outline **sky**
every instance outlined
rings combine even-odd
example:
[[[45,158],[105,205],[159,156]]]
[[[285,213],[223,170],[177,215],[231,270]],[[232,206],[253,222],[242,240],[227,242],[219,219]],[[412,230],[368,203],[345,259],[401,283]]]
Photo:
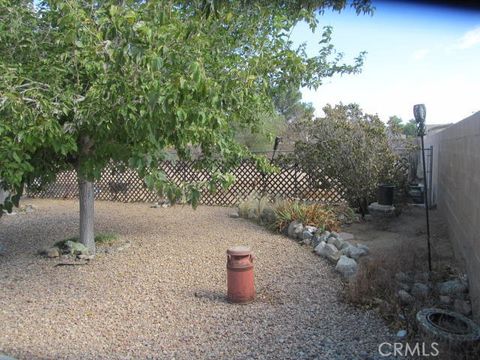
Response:
[[[424,103],[427,109],[426,124],[438,124],[455,123],[480,110],[480,11],[437,7],[405,2],[401,3],[372,0],[376,9],[373,15],[357,15],[349,9],[339,13],[329,12],[320,17],[320,27],[328,25],[333,26],[332,42],[338,51],[344,53],[346,62],[353,63],[353,58],[363,51],[367,52],[362,74],[336,76],[326,80],[318,90],[302,89],[303,101],[310,102],[315,106],[317,117],[323,114],[322,109],[325,104],[350,103],[358,103],[365,112],[379,115],[382,120],[386,122],[390,116],[396,115],[407,121],[413,118],[413,104]],[[302,23],[297,26],[291,36],[295,44],[306,42],[308,55],[314,55],[319,48],[318,42],[321,36],[321,27],[313,35],[307,25]]]

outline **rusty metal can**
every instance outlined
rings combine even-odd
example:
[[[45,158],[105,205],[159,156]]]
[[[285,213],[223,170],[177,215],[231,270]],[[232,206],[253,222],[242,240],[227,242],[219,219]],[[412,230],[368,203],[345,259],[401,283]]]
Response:
[[[255,296],[254,275],[254,268],[253,263],[254,257],[249,247],[243,246],[236,246],[227,250],[227,298],[229,302],[236,303],[248,303],[254,300]]]

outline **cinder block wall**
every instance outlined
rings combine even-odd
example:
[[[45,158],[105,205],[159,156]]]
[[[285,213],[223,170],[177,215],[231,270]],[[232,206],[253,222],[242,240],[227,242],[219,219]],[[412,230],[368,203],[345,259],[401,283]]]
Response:
[[[439,133],[426,138],[426,144],[434,146],[434,161],[433,186],[438,208],[448,225],[450,238],[453,243],[456,255],[465,268],[468,274],[474,317],[478,321],[480,321],[480,111],[473,115],[451,126]]]

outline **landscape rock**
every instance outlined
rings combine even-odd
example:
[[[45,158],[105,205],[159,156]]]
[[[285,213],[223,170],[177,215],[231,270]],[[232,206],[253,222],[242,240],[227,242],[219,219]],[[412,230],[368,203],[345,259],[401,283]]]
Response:
[[[430,273],[428,272],[419,272],[421,273],[416,273],[414,276],[414,282],[426,283],[427,282],[430,280]]]
[[[358,265],[356,261],[346,256],[342,255],[338,261],[335,270],[339,272],[343,277],[348,279],[354,277],[356,274],[358,269]]]
[[[306,240],[310,241],[313,237],[313,233],[307,230],[304,230],[302,234],[302,238],[304,241],[305,243],[305,239]]]
[[[458,279],[453,279],[455,280],[451,280],[444,282],[438,284],[437,287],[438,292],[442,295],[452,295],[459,294],[467,292],[468,288],[465,283]]]
[[[337,232],[333,231],[329,233],[328,238],[334,237],[337,238],[339,237],[339,234]]]
[[[303,228],[313,234],[315,234],[318,230],[318,228],[314,226],[310,226],[308,225]]]
[[[288,232],[288,236],[293,239],[299,239],[301,236],[303,232],[304,226],[303,228],[303,224],[295,220],[296,221],[293,221],[289,224],[287,232]]]
[[[404,290],[399,290],[397,294],[399,299],[401,303],[405,305],[413,303],[415,300],[415,298],[406,291]]]
[[[77,255],[81,254],[88,255],[89,253],[88,248],[82,244],[78,242],[71,241],[67,241],[65,244],[65,246],[68,252],[73,255]]]
[[[339,250],[344,249],[342,248],[346,247],[346,242],[340,237],[329,237],[327,243],[333,245]]]
[[[345,232],[341,232],[338,234],[343,240],[348,241],[350,241],[354,239],[354,235],[350,233]]]
[[[316,254],[324,257],[333,262],[336,262],[339,258],[340,255],[338,250],[337,249],[334,245],[325,243],[326,242],[321,242],[314,250]]]
[[[364,244],[357,244],[357,246],[356,244],[357,248],[362,249],[365,253],[365,255],[368,255],[370,251],[368,246]]]
[[[397,286],[398,288],[408,292],[409,290],[410,292],[411,288],[409,284],[401,282],[397,282]]]
[[[236,211],[229,214],[230,219],[231,218],[238,218],[240,217],[238,212]]]
[[[93,255],[89,255],[81,254],[76,256],[78,257],[76,258],[83,260],[89,260],[89,261],[94,259],[95,256]]]
[[[471,307],[470,303],[464,300],[459,299],[455,299],[454,304],[454,309],[459,313],[466,316],[470,315],[472,311],[472,307]]]
[[[363,249],[356,246],[351,245],[343,249],[342,250],[342,254],[343,254],[355,260],[358,260],[359,258],[368,254],[368,252]]]
[[[397,272],[395,275],[395,280],[399,281],[397,282],[407,283],[412,281],[411,277],[407,274],[403,272]]]
[[[395,215],[395,207],[391,205],[382,205],[377,202],[374,202],[368,206],[368,210],[370,215],[372,215],[372,217],[381,218],[387,218],[394,217]]]
[[[311,238],[307,238],[303,240],[302,239],[302,243],[303,245],[307,245],[307,246],[311,245],[312,241],[312,239]]]
[[[129,248],[130,246],[131,248],[132,243],[129,241],[128,241],[123,245],[118,247],[117,250],[118,251],[124,251],[124,250]]]
[[[56,258],[60,256],[60,252],[58,248],[57,247],[54,247],[47,249],[45,252],[46,257],[51,258]]]
[[[440,303],[446,305],[450,305],[452,301],[451,297],[446,295],[440,295],[439,298]]]
[[[311,242],[314,248],[318,246],[321,242],[326,242],[327,240],[327,235],[323,234],[319,235],[321,234],[316,233],[313,237]]]
[[[412,295],[417,298],[420,299],[427,298],[430,293],[430,288],[426,285],[422,283],[418,283],[418,282],[413,284],[411,292]]]

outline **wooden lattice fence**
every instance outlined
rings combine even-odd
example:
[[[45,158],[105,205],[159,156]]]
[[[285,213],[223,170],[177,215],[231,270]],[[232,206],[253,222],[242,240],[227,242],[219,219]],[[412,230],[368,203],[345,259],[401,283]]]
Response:
[[[279,173],[265,174],[261,173],[252,162],[246,161],[232,171],[237,181],[227,190],[219,190],[213,194],[203,191],[200,203],[204,205],[220,205],[224,206],[235,205],[243,198],[254,192],[290,199],[296,199],[334,204],[342,201],[342,191],[340,186],[335,183],[327,189],[315,185],[320,177],[322,170],[317,168],[313,177],[302,170],[298,165],[279,165],[280,169]],[[135,171],[129,170],[121,172],[116,171],[112,168],[108,168],[103,172],[101,177],[95,184],[95,199],[100,200],[127,202],[154,202],[163,200],[158,194],[149,190]],[[58,174],[56,181],[39,190],[29,189],[28,193],[30,197],[71,199],[79,197],[75,171],[71,171]],[[207,180],[210,178],[209,172],[195,169],[193,162],[173,161],[163,161],[160,166],[170,180],[177,183]]]

